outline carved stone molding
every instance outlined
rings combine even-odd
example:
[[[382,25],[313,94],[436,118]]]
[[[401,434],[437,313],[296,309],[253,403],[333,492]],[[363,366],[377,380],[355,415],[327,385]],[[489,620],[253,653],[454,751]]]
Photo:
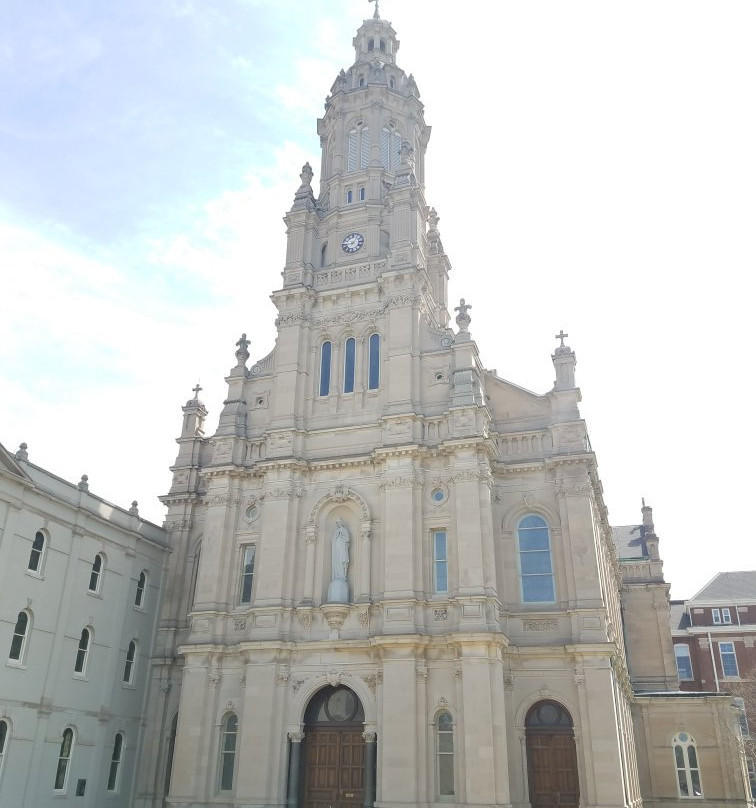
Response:
[[[463,672],[462,668],[457,667],[454,671],[453,674],[455,678],[461,681],[463,677]]]
[[[331,502],[341,503],[350,501],[356,504],[359,509],[361,521],[369,526],[370,518],[369,510],[367,504],[361,495],[352,489],[341,485],[337,485],[330,491],[319,499],[311,511],[308,522],[308,526],[317,524],[317,517],[320,511],[326,503]]]
[[[366,628],[369,626],[369,609],[364,609],[359,612],[359,622],[361,627]]]
[[[444,607],[445,608],[433,608],[433,617],[436,622],[444,621],[448,621],[448,609]]]
[[[281,666],[277,674],[277,685],[284,685],[288,680],[290,676],[290,670],[289,666]]]
[[[312,613],[309,611],[304,611],[299,617],[301,625],[304,630],[309,630],[312,625]]]
[[[383,676],[382,671],[379,670],[375,672],[362,677],[362,678],[370,689],[370,690],[374,692],[378,684],[381,684],[383,680]]]
[[[232,621],[233,630],[237,632],[245,631],[247,628],[247,622],[246,618],[237,618]]]
[[[376,732],[372,731],[365,731],[361,734],[363,739],[366,743],[375,743],[376,739]]]
[[[207,677],[208,685],[211,687],[215,687],[219,682],[221,677],[218,672],[210,672]]]
[[[429,674],[429,670],[427,666],[416,667],[416,681],[420,683],[424,683],[427,681]]]
[[[292,685],[292,692],[297,693],[302,686],[306,680],[302,678],[298,678],[293,680]]]
[[[547,618],[548,619],[537,618],[533,619],[522,619],[522,625],[523,631],[553,631],[558,629],[558,623],[557,619]]]
[[[335,687],[343,682],[344,679],[352,677],[349,672],[342,670],[335,670],[331,669],[326,675],[326,680],[331,687]]]
[[[293,743],[301,743],[305,736],[304,732],[298,731],[288,732],[287,735],[288,739]]]
[[[397,488],[409,488],[422,485],[422,480],[415,476],[396,476],[381,483],[379,487],[382,490]]]

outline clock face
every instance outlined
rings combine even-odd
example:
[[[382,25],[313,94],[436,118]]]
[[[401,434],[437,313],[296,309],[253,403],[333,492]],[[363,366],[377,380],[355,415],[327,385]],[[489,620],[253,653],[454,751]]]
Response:
[[[341,245],[344,252],[349,253],[354,253],[360,250],[364,243],[364,238],[362,234],[358,233],[351,233],[343,238]]]

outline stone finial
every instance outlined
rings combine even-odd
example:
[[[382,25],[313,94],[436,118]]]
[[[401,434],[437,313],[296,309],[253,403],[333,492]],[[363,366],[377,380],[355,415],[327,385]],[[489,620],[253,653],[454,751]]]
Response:
[[[241,338],[235,343],[238,348],[235,354],[239,366],[245,366],[250,356],[248,349],[248,347],[251,343],[246,337],[246,333],[242,333]]]
[[[27,450],[28,446],[26,442],[22,442],[19,447],[15,454],[15,458],[18,460],[28,461],[28,454]]]
[[[136,500],[132,501],[131,506],[128,512],[132,515],[137,516],[139,516],[138,506],[138,502]]]
[[[88,475],[84,474],[81,477],[80,481],[77,486],[79,490],[84,491],[88,491],[89,489],[88,479]]]
[[[429,211],[428,218],[429,226],[430,230],[437,230],[440,219],[439,215],[438,215],[436,210],[433,206]]]
[[[375,3],[375,6],[373,15],[373,19],[380,19],[379,8],[379,0],[368,0],[369,3]]]
[[[295,194],[293,208],[293,210],[305,208],[309,210],[313,210],[315,206],[315,200],[311,184],[313,177],[313,170],[307,161],[302,168],[300,175],[301,184]]]
[[[558,391],[569,390],[575,388],[575,374],[576,358],[575,354],[569,346],[565,344],[565,340],[569,335],[560,328],[560,332],[553,337],[560,340],[560,345],[556,347],[555,351],[552,357],[556,372],[556,377],[554,389]]]
[[[465,299],[461,297],[460,301],[460,305],[453,310],[460,312],[455,319],[460,333],[469,333],[469,326],[471,322],[471,318],[467,312],[473,307],[469,304],[466,304]]]

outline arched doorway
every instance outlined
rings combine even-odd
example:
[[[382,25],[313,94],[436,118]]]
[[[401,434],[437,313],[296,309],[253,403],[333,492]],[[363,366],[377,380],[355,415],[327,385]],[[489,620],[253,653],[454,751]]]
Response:
[[[332,687],[328,686],[316,693],[310,702],[305,713],[302,808],[363,808],[366,783],[366,744],[363,736],[364,726],[364,710],[357,695],[350,689],[344,686]]]
[[[572,719],[568,711],[559,703],[545,699],[533,705],[526,716],[526,745],[530,802],[533,808],[577,808],[579,804],[579,784],[576,751]]]

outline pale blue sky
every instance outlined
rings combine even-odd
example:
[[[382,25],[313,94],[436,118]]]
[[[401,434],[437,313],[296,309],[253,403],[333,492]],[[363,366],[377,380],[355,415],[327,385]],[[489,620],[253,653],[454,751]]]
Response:
[[[383,0],[382,16],[393,21],[401,42],[397,61],[417,79],[433,131],[427,159],[427,200],[441,213],[441,234],[452,263],[451,299],[466,296],[484,362],[508,380],[542,393],[553,384],[552,335],[564,327],[578,356],[577,377],[613,524],[636,522],[642,495],[653,505],[668,577],[677,596],[690,595],[718,569],[756,568],[753,529],[742,513],[752,498],[755,437],[750,424],[754,386],[751,364],[756,167],[754,98],[756,5],[750,0],[720,4],[687,0],[495,2],[440,3],[435,0]],[[247,331],[255,358],[269,353],[275,335],[269,292],[279,284],[286,240],[281,218],[291,203],[303,161],[320,162],[315,122],[337,70],[352,62],[351,37],[372,8],[363,0],[162,0],[41,0],[0,5],[0,438],[11,451],[26,440],[32,460],[75,482],[87,472],[92,491],[126,507],[136,497],[145,517],[163,519],[156,495],[167,490],[183,402],[199,377],[214,430],[238,334]]]

